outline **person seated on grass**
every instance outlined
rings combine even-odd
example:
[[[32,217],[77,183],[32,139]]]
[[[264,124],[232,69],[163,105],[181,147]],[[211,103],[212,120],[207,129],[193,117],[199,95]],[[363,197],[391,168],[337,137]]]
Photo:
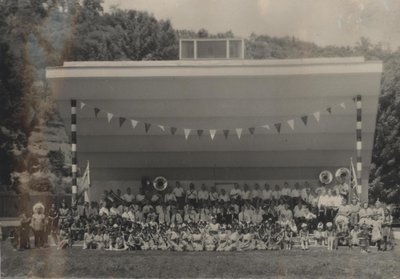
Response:
[[[308,227],[306,223],[302,223],[301,226],[301,230],[300,228],[299,234],[300,242],[302,250],[308,250],[309,248],[309,234]]]
[[[122,232],[118,232],[120,233],[116,233],[115,237],[115,241],[112,241],[112,243],[109,250],[116,251],[124,251],[128,249],[128,247],[125,240]]]
[[[59,240],[57,248],[57,250],[69,248],[73,247],[72,246],[72,240],[69,226],[68,225],[64,225],[60,228],[59,233]]]
[[[337,249],[337,233],[336,229],[331,222],[328,222],[326,225],[327,244],[327,246],[328,250],[332,251]]]
[[[84,234],[83,245],[83,249],[96,249],[97,247],[97,245],[94,240],[94,234],[92,229],[88,229]]]
[[[172,225],[170,231],[169,229],[168,236],[169,240],[170,248],[172,251],[183,251],[183,248],[181,243],[180,242],[180,232],[178,227],[174,225]]]
[[[291,250],[293,245],[293,239],[292,241],[293,236],[293,232],[290,226],[286,226],[284,232],[284,236],[282,242],[282,249],[289,250]]]
[[[360,228],[359,224],[354,224],[354,225],[350,232],[350,247],[358,246],[360,245],[360,241],[359,236],[361,231]]]
[[[226,248],[228,244],[229,236],[228,231],[227,233],[226,226],[224,225],[222,225],[219,232],[218,233],[217,238],[217,242],[216,247],[217,245],[216,251],[225,251]]]
[[[327,245],[327,235],[325,231],[324,230],[324,224],[321,222],[319,222],[317,226],[317,228],[314,232],[314,237],[318,245],[322,246],[323,245]]]
[[[361,229],[358,235],[361,253],[368,253],[370,252],[369,248],[370,242],[370,237],[371,235],[369,230],[369,226],[365,223],[364,222],[361,226]]]

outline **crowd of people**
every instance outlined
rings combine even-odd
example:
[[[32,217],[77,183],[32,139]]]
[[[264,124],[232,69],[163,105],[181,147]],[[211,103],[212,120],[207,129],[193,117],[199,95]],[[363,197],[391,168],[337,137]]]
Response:
[[[376,245],[379,250],[388,250],[393,248],[391,225],[392,219],[389,207],[378,201],[374,204],[361,204],[355,199],[348,203],[349,188],[345,183],[330,187],[322,185],[314,189],[306,182],[302,185],[296,183],[292,188],[287,182],[281,188],[278,184],[273,188],[266,184],[261,187],[256,183],[252,189],[245,183],[242,188],[237,184],[227,192],[224,188],[219,190],[214,186],[209,190],[203,183],[198,191],[193,183],[186,189],[177,181],[175,187],[167,188],[164,192],[152,191],[142,191],[135,196],[129,187],[123,195],[120,190],[106,191],[99,202],[85,202],[69,207],[64,200],[59,208],[54,203],[46,211],[43,206],[35,206],[33,216],[29,218],[23,214],[21,220],[20,247],[28,248],[27,234],[30,226],[34,230],[36,248],[44,246],[49,236],[53,238],[59,249],[70,247],[76,241],[83,241],[83,249],[128,250],[218,251],[270,250],[291,249],[295,243],[304,250],[308,250],[311,243],[334,251],[340,245],[352,247],[358,246],[363,253],[367,253],[371,244]]]

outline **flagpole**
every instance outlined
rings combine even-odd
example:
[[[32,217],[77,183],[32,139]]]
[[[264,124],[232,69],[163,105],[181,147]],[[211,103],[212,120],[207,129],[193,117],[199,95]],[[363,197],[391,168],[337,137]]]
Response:
[[[72,192],[72,199],[71,201],[73,206],[76,202],[77,194],[77,114],[76,103],[77,103],[75,99],[72,99],[71,102],[71,151],[72,163],[71,167],[72,181],[72,188],[71,186]]]

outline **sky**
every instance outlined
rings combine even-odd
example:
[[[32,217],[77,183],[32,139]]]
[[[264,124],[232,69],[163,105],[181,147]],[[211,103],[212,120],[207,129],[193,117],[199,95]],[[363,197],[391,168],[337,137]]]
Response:
[[[205,28],[211,33],[224,32],[230,30],[238,37],[247,37],[252,33],[274,36],[294,36],[300,39],[316,43],[323,46],[328,45],[354,45],[361,36],[367,37],[374,43],[382,42],[385,47],[396,48],[400,46],[400,0],[104,0],[104,6],[107,12],[113,4],[122,9],[132,9],[146,11],[152,14],[158,19],[169,19],[175,29],[189,29],[197,31],[201,28]]]

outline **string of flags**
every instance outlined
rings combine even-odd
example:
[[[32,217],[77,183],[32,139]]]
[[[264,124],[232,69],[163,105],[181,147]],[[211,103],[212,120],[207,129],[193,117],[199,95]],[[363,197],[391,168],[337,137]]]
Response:
[[[111,123],[112,119],[116,118],[118,119],[119,127],[122,127],[128,119],[133,129],[137,128],[139,123],[143,123],[144,129],[146,133],[149,133],[151,127],[158,127],[162,132],[169,133],[174,136],[179,129],[183,131],[186,141],[192,133],[197,135],[200,139],[207,130],[212,141],[214,139],[218,131],[222,131],[224,138],[228,139],[229,135],[234,132],[239,140],[240,139],[244,130],[248,131],[250,135],[254,135],[257,129],[262,129],[271,130],[271,127],[275,128],[276,132],[280,135],[283,124],[287,124],[291,130],[295,130],[295,118],[292,118],[285,121],[274,123],[273,125],[265,124],[260,126],[256,126],[244,128],[226,129],[201,129],[183,128],[139,121],[134,119],[129,119],[125,117],[117,115],[113,113],[104,111],[107,117],[107,122]],[[326,111],[330,116],[333,112],[333,107],[337,106],[341,109],[346,109],[346,104],[343,102],[337,105],[331,106],[323,110],[316,111],[311,114],[306,114],[299,117],[303,124],[307,126],[309,122],[309,117],[312,116],[319,123],[322,112]],[[81,101],[80,102],[80,108],[82,111],[85,107],[89,107],[93,109],[96,119],[102,110],[100,108],[91,106]],[[356,100],[354,96],[353,103]]]

